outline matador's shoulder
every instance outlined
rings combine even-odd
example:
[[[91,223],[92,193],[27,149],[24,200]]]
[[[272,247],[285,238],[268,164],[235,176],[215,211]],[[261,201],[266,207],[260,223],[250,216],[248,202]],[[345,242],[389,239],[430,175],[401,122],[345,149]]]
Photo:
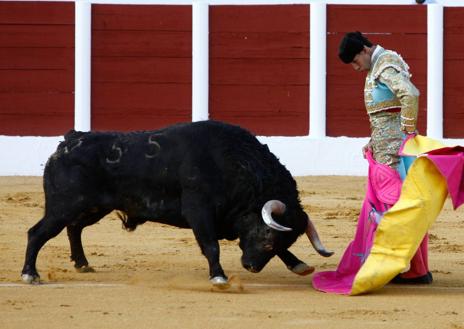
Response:
[[[393,51],[389,50],[384,50],[379,56],[377,60],[374,65],[372,72],[374,79],[377,79],[384,70],[388,68],[392,68],[399,72],[409,76],[409,67],[408,65],[399,54]]]

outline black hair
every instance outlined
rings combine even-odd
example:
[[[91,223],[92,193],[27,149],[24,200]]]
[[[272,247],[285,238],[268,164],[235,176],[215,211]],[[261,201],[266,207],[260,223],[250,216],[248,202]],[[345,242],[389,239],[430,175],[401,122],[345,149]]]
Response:
[[[341,40],[339,48],[339,57],[344,63],[348,64],[352,62],[355,56],[361,52],[364,48],[364,46],[371,47],[373,45],[361,32],[357,31],[355,32],[350,32],[346,33],[343,39]]]

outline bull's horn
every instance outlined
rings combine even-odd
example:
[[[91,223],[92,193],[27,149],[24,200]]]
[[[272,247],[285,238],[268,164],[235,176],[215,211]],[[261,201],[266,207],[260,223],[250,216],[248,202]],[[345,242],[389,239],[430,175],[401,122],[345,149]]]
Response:
[[[330,251],[327,251],[320,241],[318,234],[313,224],[309,218],[308,216],[308,221],[306,230],[306,234],[308,237],[312,245],[319,254],[325,257],[327,257],[331,256],[334,252]]]
[[[272,217],[272,213],[274,213],[278,215],[280,215],[284,213],[286,209],[286,205],[282,202],[278,200],[271,200],[266,202],[262,208],[262,216],[263,220],[266,224],[267,225],[272,228],[279,231],[291,231],[292,229],[281,225],[274,221]]]

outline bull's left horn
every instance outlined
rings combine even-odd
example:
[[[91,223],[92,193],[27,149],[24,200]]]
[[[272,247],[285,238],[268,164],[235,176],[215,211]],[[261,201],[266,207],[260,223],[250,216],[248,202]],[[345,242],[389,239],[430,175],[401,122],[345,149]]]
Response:
[[[282,202],[278,200],[271,200],[266,202],[262,208],[262,216],[263,220],[266,224],[267,225],[272,228],[279,231],[291,231],[292,229],[281,225],[274,221],[272,217],[272,213],[274,213],[278,215],[280,215],[284,213],[286,209],[286,205]]]

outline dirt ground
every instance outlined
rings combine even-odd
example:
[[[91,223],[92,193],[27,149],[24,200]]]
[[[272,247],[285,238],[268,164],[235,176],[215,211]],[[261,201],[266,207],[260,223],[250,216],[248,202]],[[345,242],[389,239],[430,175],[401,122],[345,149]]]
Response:
[[[41,218],[43,211],[43,195],[40,177],[0,177],[0,328],[46,328],[50,329],[73,328],[199,328],[203,329],[214,328],[345,328],[443,328],[464,329],[464,241],[458,237],[464,237],[464,209],[453,211],[449,199],[443,212],[430,231],[430,266],[435,280],[432,285],[420,286],[388,285],[376,293],[354,297],[331,295],[315,291],[311,285],[311,276],[301,277],[289,272],[278,259],[274,259],[258,274],[249,273],[239,265],[241,252],[236,242],[221,241],[221,262],[232,283],[231,288],[225,291],[214,291],[209,284],[206,258],[202,256],[190,230],[184,230],[154,223],[147,223],[130,233],[123,230],[115,214],[111,214],[96,224],[84,230],[83,243],[91,266],[95,267],[96,273],[77,273],[69,259],[69,248],[65,230],[47,243],[40,252],[37,265],[44,284],[33,286],[20,283],[20,273],[23,263],[27,230]],[[290,248],[301,259],[321,270],[334,269],[346,246],[353,236],[364,192],[365,177],[309,177],[297,177],[302,203],[313,220],[326,247],[337,252],[330,259],[318,256],[304,235]]]

